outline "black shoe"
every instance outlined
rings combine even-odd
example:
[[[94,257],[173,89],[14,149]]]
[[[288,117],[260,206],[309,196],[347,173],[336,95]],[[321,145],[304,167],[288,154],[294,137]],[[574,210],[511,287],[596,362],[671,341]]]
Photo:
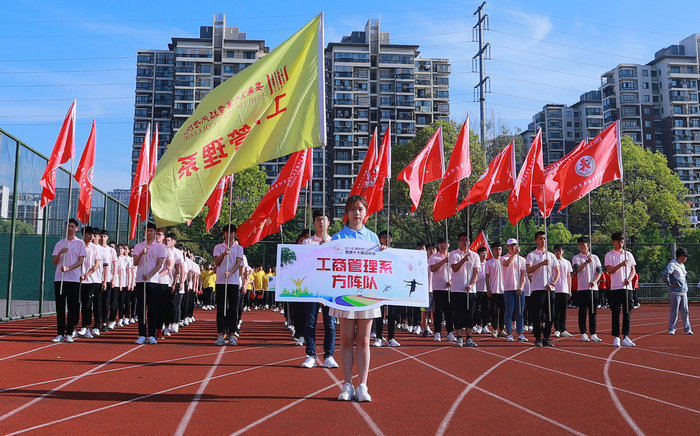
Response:
[[[543,343],[541,339],[537,339],[534,344],[535,347],[543,347]]]
[[[544,339],[543,343],[542,341],[542,346],[546,347],[550,347],[553,348],[554,346],[554,345],[551,340],[547,339]]]
[[[105,325],[104,324],[101,328],[101,331],[104,332],[108,332],[109,330],[107,326]]]

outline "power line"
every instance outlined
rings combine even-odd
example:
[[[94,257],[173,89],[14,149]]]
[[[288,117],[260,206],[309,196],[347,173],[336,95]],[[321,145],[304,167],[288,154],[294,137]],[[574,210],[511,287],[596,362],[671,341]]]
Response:
[[[101,60],[124,59],[134,59],[133,55],[129,56],[125,56],[103,57],[95,57],[73,58],[49,58],[27,59],[0,59],[0,62],[44,62],[67,61],[72,61],[95,60]]]
[[[492,76],[511,80],[525,83],[560,89],[568,91],[580,92],[580,90],[564,87],[538,82],[530,81],[526,80],[502,75],[492,74]]]
[[[502,59],[496,59],[492,58],[491,61],[519,66],[529,68],[550,72],[553,72],[573,76],[575,76],[592,79],[599,80],[601,76],[592,76],[563,71],[559,70],[554,70],[549,68],[539,67],[515,62],[500,60]]]
[[[28,99],[24,98],[20,99],[0,99],[0,102],[37,102],[60,101],[72,101],[76,99],[79,101],[92,100],[111,100],[128,99],[130,100],[134,98],[133,96],[129,96],[125,97],[123,96],[121,97],[88,97],[66,98],[57,98],[35,99]]]
[[[22,88],[45,87],[78,87],[101,86],[112,86],[129,85],[133,85],[135,82],[123,82],[121,83],[101,83],[79,84],[42,84],[20,85],[0,85],[0,88]]]
[[[505,96],[515,98],[534,101],[543,102],[547,104],[549,104],[553,102],[551,100],[547,100],[539,99],[528,97],[515,95],[511,94],[495,92],[491,92],[492,94]]]
[[[523,53],[531,54],[544,57],[561,60],[574,63],[585,65],[598,67],[607,69],[610,67],[603,65],[597,64],[581,61],[560,57],[531,51],[525,50],[521,48],[516,48],[496,43],[491,43],[491,45]]]
[[[133,71],[135,68],[119,68],[117,69],[92,69],[70,70],[64,70],[42,71],[0,71],[0,74],[44,74],[67,73],[76,73],[99,72],[103,72],[126,71]]]

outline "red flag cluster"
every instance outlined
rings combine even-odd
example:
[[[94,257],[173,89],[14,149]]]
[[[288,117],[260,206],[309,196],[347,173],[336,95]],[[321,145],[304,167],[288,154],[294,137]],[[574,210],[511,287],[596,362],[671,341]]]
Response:
[[[153,136],[151,136],[151,126],[149,122],[143,141],[136,170],[132,184],[128,208],[130,219],[130,239],[134,238],[136,234],[136,228],[139,223],[148,220],[148,210],[150,201],[148,191],[148,187],[154,173],[156,164],[158,140],[157,136],[158,128],[156,123]]]
[[[378,155],[376,151],[377,145],[377,133],[375,129],[362,165],[353,185],[350,192],[350,196],[357,195],[361,195],[367,200],[368,208],[365,224],[371,215],[383,209],[383,195],[386,179],[390,177],[390,159],[391,153],[390,146],[390,124],[386,129]],[[347,221],[347,217],[343,216],[343,221]]]
[[[80,186],[79,200],[77,212],[77,219],[86,226],[89,222],[91,209],[94,167],[96,139],[96,124],[93,118],[91,131],[78,167],[75,174],[75,178]]]

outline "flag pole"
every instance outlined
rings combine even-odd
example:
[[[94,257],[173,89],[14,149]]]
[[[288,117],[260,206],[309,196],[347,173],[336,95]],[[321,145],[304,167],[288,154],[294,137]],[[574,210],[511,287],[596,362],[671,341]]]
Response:
[[[71,167],[69,175],[68,205],[66,222],[65,231],[65,236],[67,240],[71,206],[72,208],[72,194],[73,174],[74,156],[71,156]],[[75,115],[77,112],[77,100],[74,99],[73,106],[73,116],[71,121],[73,124],[72,133],[73,131],[73,144],[75,144]],[[62,295],[64,279],[64,273],[62,269],[60,286],[59,295]],[[63,257],[63,266],[65,266],[65,257]],[[66,249],[68,244],[66,240]]]
[[[387,143],[388,150],[387,151],[387,230],[387,241],[389,240],[390,230],[390,209],[391,187],[391,177],[392,179],[391,169],[391,121],[389,121],[387,132],[389,136],[389,140]]]
[[[548,242],[547,215],[546,190],[544,185],[542,185],[543,197],[544,215],[543,213],[544,219],[545,245],[545,259],[548,260]],[[553,318],[552,319],[551,300],[551,293],[549,289],[547,289],[548,315],[548,321],[551,322]],[[545,276],[547,279],[547,288],[550,280],[549,273],[550,269],[545,269]],[[548,268],[551,265],[547,264]]]
[[[147,232],[149,217],[149,204],[150,170],[151,165],[150,161],[151,153],[150,149],[146,152],[145,156],[147,160],[147,167],[149,171],[149,179],[146,185],[146,201],[144,231],[145,248],[148,249],[148,243]],[[144,280],[143,293],[143,314],[144,325],[146,322],[146,290],[147,282]],[[144,145],[148,139],[151,149],[154,145],[148,136],[152,135],[150,129],[151,125],[149,121],[147,132],[146,130],[147,136],[144,140]],[[148,273],[147,264],[147,253],[144,262],[144,271]],[[142,186],[138,189],[141,190]]]
[[[229,194],[228,203],[229,207],[228,214],[228,223],[225,232],[227,236],[225,243],[229,251],[231,247],[231,237],[230,233],[231,221],[232,199],[233,181],[234,177],[232,173],[229,182]],[[227,315],[228,297],[228,277],[224,277],[225,279],[225,284],[224,313],[224,317],[228,316]],[[229,265],[230,253],[226,255],[226,259],[225,274],[229,272]]]
[[[624,173],[622,159],[622,152],[620,132],[619,121],[617,121],[616,133],[617,133],[618,156],[620,169],[621,197],[622,203],[622,239],[623,244],[622,248],[623,252],[623,259],[625,263],[623,267],[623,271],[624,277],[623,282],[623,286],[625,294],[625,301],[627,313],[629,314],[629,296],[626,285],[624,284],[624,280],[627,280],[628,275],[627,270],[627,255],[626,238],[627,240],[626,231],[625,199],[624,196]]]
[[[588,217],[588,225],[589,247],[589,258],[592,254],[592,241],[593,243],[592,235],[591,202],[590,191],[587,195]],[[594,292],[589,282],[590,297],[591,311],[592,314],[595,314],[597,309],[594,303]],[[590,137],[586,137],[586,143],[590,142]]]

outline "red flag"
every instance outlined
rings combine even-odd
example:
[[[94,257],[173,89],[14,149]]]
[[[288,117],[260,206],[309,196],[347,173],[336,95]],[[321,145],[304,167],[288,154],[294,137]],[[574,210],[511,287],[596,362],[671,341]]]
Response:
[[[157,156],[159,140],[158,135],[159,137],[158,123],[155,123],[155,127],[152,135],[150,145],[151,143],[151,152],[149,160],[149,184],[152,179],[154,175],[156,169],[156,165],[158,158]]]
[[[146,131],[139,158],[135,175],[132,184],[128,208],[130,219],[130,235],[129,239],[133,239],[136,234],[136,228],[138,223],[147,219],[147,214],[142,214],[140,221],[138,217],[140,209],[140,203],[143,196],[144,200],[148,190],[149,174],[150,166],[149,162],[150,148],[150,123]]]
[[[390,132],[390,123],[386,129],[375,165],[376,173],[376,183],[367,191],[368,211],[364,222],[366,223],[370,216],[374,213],[383,209],[383,191],[386,179],[390,177],[391,157]]]
[[[476,238],[472,243],[470,247],[470,251],[477,252],[478,248],[482,247],[486,247],[487,253],[486,260],[492,259],[492,252],[488,243],[485,233],[481,231]]]
[[[205,219],[206,229],[208,232],[214,224],[219,220],[223,202],[223,197],[227,187],[230,182],[231,175],[228,175],[221,178],[214,190],[205,204],[209,208]],[[188,226],[189,224],[191,221],[188,221]]]
[[[281,231],[281,226],[277,224],[278,218],[278,205],[277,201],[273,201],[260,204],[253,213],[251,217],[238,226],[236,234],[242,247],[247,247],[253,245],[267,236]]]
[[[539,130],[529,150],[524,163],[519,173],[514,186],[509,196],[508,203],[508,209],[509,219],[512,225],[516,225],[519,220],[531,213],[532,205],[532,193],[533,185],[540,185],[544,184],[544,169],[542,151],[541,130]]]
[[[583,141],[568,154],[560,159],[544,168],[544,185],[533,185],[533,193],[536,199],[540,213],[545,218],[550,216],[556,202],[560,195],[558,182],[553,180],[560,167],[570,160],[572,155],[576,153],[579,149],[585,145],[585,141]],[[546,201],[546,212],[544,206]]]
[[[440,125],[435,133],[426,144],[424,148],[419,152],[415,159],[398,174],[397,179],[402,180],[408,184],[409,188],[409,196],[412,202],[412,208],[411,212],[415,212],[419,204],[424,184],[439,179],[443,177],[444,169],[442,130]]]
[[[493,193],[503,192],[513,188],[516,176],[515,169],[515,159],[514,142],[510,142],[493,160],[472,187],[468,195],[459,205],[457,209],[458,211],[469,205],[485,200]]]
[[[587,144],[574,152],[570,153],[570,159],[560,167],[554,179],[559,184],[561,205],[559,210],[563,209],[570,204],[584,196],[597,187],[611,181],[620,179],[623,173],[619,127],[618,120]]]
[[[55,174],[58,167],[74,157],[75,153],[75,130],[76,108],[76,101],[74,100],[65,118],[44,172],[39,182],[39,184],[43,187],[40,208],[44,208],[47,204],[55,198]]]
[[[379,168],[376,166],[377,146],[377,132],[375,128],[371,139],[362,165],[360,169],[350,192],[350,196],[357,195],[361,195],[367,199],[367,191],[373,187],[376,182],[376,174]]]
[[[469,129],[469,116],[463,125],[454,148],[451,155],[449,163],[444,175],[436,196],[433,208],[434,221],[439,221],[454,215],[457,211],[457,207],[459,192],[459,181],[470,176],[472,171],[470,158]]]
[[[301,188],[308,182],[309,171],[308,170],[312,154],[312,149],[305,149],[294,153],[290,159],[291,163],[287,162],[285,166],[289,166],[289,174],[287,177],[277,219],[277,224],[281,224],[292,219],[296,214],[299,198]]]
[[[93,188],[94,163],[96,139],[96,124],[93,118],[91,131],[85,147],[79,164],[76,171],[75,178],[80,187],[79,196],[79,201],[77,211],[77,219],[84,225],[88,225],[90,216]]]

